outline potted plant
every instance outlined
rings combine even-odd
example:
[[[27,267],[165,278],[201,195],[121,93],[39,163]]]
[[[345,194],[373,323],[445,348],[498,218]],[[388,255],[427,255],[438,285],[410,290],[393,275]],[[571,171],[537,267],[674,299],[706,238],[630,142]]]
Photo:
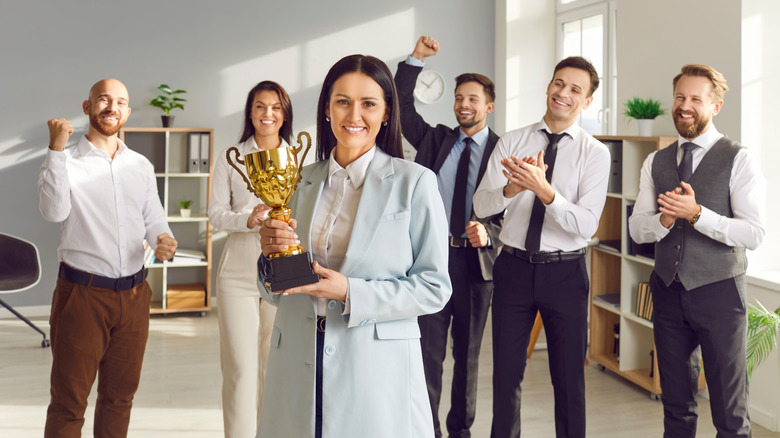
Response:
[[[189,208],[192,202],[191,200],[181,200],[179,203],[181,216],[184,217],[190,217],[191,215],[191,209]]]
[[[757,299],[755,305],[751,304],[748,309],[747,316],[748,321],[747,336],[747,346],[746,353],[748,374],[752,377],[752,372],[769,356],[777,344],[778,331],[780,330],[780,306],[774,312],[767,310]]]
[[[654,119],[659,116],[666,114],[665,110],[661,108],[661,102],[651,98],[645,99],[634,97],[624,103],[625,110],[623,115],[637,120],[639,136],[652,136],[652,124]]]
[[[187,91],[179,89],[174,91],[172,88],[165,84],[161,84],[157,89],[164,94],[159,95],[150,101],[149,105],[162,109],[165,114],[161,116],[163,127],[167,127],[172,126],[174,117],[171,115],[171,111],[176,108],[184,109],[182,102],[186,102],[187,100],[177,95],[185,93]]]

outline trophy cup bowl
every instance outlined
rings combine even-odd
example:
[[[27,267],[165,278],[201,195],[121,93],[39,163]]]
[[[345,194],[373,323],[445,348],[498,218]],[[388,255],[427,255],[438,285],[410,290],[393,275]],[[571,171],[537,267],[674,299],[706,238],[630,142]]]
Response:
[[[287,206],[301,178],[300,170],[311,145],[310,135],[305,131],[298,134],[298,147],[283,147],[246,154],[242,160],[236,147],[229,148],[226,152],[227,163],[234,168],[247,184],[247,189],[271,208],[269,217],[287,222],[291,217],[292,209]],[[295,245],[282,252],[269,254],[270,268],[270,276],[265,280],[273,292],[307,284],[319,282],[319,276],[313,272],[311,256],[301,246]],[[302,136],[307,138],[307,145],[300,163],[297,155],[303,148]],[[246,176],[236,163],[245,165]],[[235,157],[235,163],[231,158],[231,152]]]

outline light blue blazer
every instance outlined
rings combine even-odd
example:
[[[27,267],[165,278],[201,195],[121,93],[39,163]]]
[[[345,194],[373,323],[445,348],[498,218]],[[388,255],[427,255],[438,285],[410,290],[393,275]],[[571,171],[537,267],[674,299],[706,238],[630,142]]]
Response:
[[[432,417],[423,368],[417,316],[440,311],[450,298],[451,288],[448,272],[447,221],[434,174],[420,165],[392,157],[377,149],[368,171],[341,273],[349,278],[350,314],[342,315],[344,307],[339,300],[328,301],[323,364],[323,438],[433,437]],[[271,349],[265,382],[263,405],[257,436],[264,438],[314,437],[316,320],[315,301],[308,295],[274,296],[263,287],[262,273],[257,284],[264,299],[278,306],[271,339]],[[328,161],[323,161],[304,167],[302,181],[290,204],[298,224],[296,231],[304,249],[311,249],[311,226],[328,171]]]

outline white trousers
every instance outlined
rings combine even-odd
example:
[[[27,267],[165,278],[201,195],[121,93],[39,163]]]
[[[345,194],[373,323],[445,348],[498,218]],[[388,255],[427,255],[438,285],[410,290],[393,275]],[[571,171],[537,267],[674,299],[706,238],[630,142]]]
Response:
[[[223,379],[222,394],[222,404],[225,438],[255,437],[261,408],[265,374],[270,340],[276,308],[261,299],[256,284],[256,261],[261,253],[258,233],[232,233],[226,243],[218,271],[217,294],[220,337],[221,366]]]

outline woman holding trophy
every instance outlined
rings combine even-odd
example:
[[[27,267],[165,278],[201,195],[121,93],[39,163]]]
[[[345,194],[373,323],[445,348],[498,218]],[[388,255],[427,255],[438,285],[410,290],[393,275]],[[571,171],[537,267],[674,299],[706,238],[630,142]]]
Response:
[[[258,437],[433,437],[432,418],[423,369],[417,316],[440,311],[452,294],[447,267],[447,221],[434,174],[420,165],[403,160],[398,102],[392,74],[384,62],[371,56],[353,55],[339,60],[328,72],[320,94],[317,117],[317,162],[303,169],[301,181],[291,201],[293,220],[266,219],[260,232],[263,255],[258,261],[259,287],[264,298],[278,307],[272,335],[264,405],[258,429]],[[313,255],[313,269],[320,281],[271,293],[274,273],[268,257],[300,244]]]
[[[225,437],[246,437],[255,435],[261,406],[270,337],[276,308],[261,298],[256,285],[256,260],[261,253],[259,229],[270,208],[248,191],[241,175],[229,167],[226,154],[222,152],[215,160],[208,213],[210,222],[214,227],[230,233],[223,251],[217,274],[217,292],[222,373],[223,377],[222,398]],[[262,81],[249,91],[244,110],[243,131],[235,148],[241,156],[255,152],[287,146],[291,140],[293,116],[292,106],[287,92],[276,82]]]

